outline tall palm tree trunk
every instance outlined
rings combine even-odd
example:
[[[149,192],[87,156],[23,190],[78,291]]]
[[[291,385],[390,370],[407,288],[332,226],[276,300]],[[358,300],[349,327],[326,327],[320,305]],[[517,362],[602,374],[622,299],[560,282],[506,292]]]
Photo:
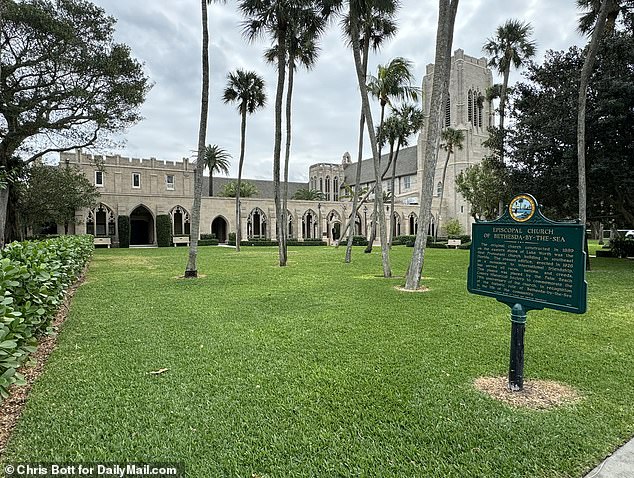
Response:
[[[394,225],[395,217],[394,218],[395,210],[394,212],[395,204],[395,180],[396,166],[399,153],[400,149],[401,142],[400,137],[397,141],[397,146],[392,163],[392,171],[391,184],[392,194],[390,200],[390,206],[391,216],[390,228],[389,247],[391,248],[393,240],[395,233],[395,223]]]
[[[358,153],[357,160],[357,167],[355,181],[355,187],[353,197],[353,205],[349,222],[350,226],[345,257],[345,263],[350,263],[351,261],[352,248],[354,232],[354,228],[356,221],[356,217],[358,206],[358,196],[360,189],[361,168],[363,155],[363,150],[364,136],[363,131],[365,124],[365,117],[363,113],[363,109],[361,107],[359,127]],[[367,76],[368,59],[369,51],[369,35],[366,30],[365,40],[363,46],[362,68],[365,76]],[[366,230],[363,234],[367,234]]]
[[[274,197],[276,212],[276,232],[278,244],[279,262],[281,267],[286,266],[287,260],[286,253],[282,239],[283,232],[282,223],[283,218],[281,198],[280,197],[280,168],[281,162],[282,122],[282,108],[286,68],[285,56],[286,34],[285,28],[280,28],[278,34],[277,43],[278,52],[277,56],[278,64],[278,73],[275,106],[275,121],[274,144],[273,173],[274,193]]]
[[[435,240],[438,235],[438,230],[440,229],[442,214],[442,205],[444,196],[445,184],[446,173],[451,153],[451,148],[448,147],[447,154],[445,162],[443,169],[442,178],[442,183],[441,192],[439,200],[438,220],[436,225],[435,234]]]
[[[366,82],[362,68],[359,44],[359,33],[358,16],[356,12],[350,11],[350,19],[353,54],[358,83],[360,90],[362,104],[372,151],[376,184],[375,191],[375,203],[379,212],[378,216],[381,245],[383,274],[387,279],[392,276],[387,239],[385,215],[383,211],[384,206],[383,203],[381,183],[380,160],[379,152],[377,146],[377,140],[372,119]]]
[[[373,243],[376,237],[376,219],[373,224],[371,235],[371,239],[368,244],[364,252],[367,253],[372,253]],[[381,109],[379,129],[379,135],[380,137],[382,132],[384,121],[385,104],[381,100]],[[375,196],[380,193],[382,199],[382,183],[383,177],[385,173],[381,177],[381,181],[377,183],[378,187],[375,191]],[[374,209],[375,219],[377,218],[377,204],[375,199],[374,205]],[[378,144],[379,158],[379,162],[380,162],[382,147]]]
[[[602,34],[605,26],[610,0],[602,0],[599,12],[587,51],[583,66],[581,71],[578,101],[577,136],[578,172],[578,187],[579,219],[584,228],[584,248],[586,252],[586,269],[590,269],[587,239],[585,232],[587,217],[586,163],[585,138],[585,125],[587,94],[587,90],[590,78],[594,65]]]
[[[236,188],[235,205],[236,231],[236,252],[240,252],[240,244],[242,239],[241,232],[241,214],[240,210],[241,184],[242,171],[243,167],[245,152],[246,124],[246,117],[247,115],[246,104],[243,104],[241,111],[241,145],[238,169],[238,175]]]
[[[419,225],[411,261],[407,272],[405,288],[409,290],[417,290],[420,286],[426,245],[427,227],[430,221],[434,179],[440,136],[440,128],[442,117],[442,107],[447,94],[448,88],[454,25],[459,0],[440,0],[439,7],[438,27],[436,41],[435,64],[432,89],[430,112],[426,136],[424,160],[424,176],[421,188],[421,202],[419,210]]]
[[[209,89],[209,55],[208,51],[209,39],[207,20],[207,0],[201,0],[202,32],[202,82],[201,105],[198,140],[198,154],[194,177],[194,198],[192,210],[191,234],[188,261],[184,275],[187,278],[195,278],[198,276],[197,271],[197,254],[198,240],[200,228],[200,217],[203,173],[204,169],[204,160],[208,111]]]
[[[289,52],[289,59],[288,63],[289,67],[288,78],[287,83],[288,85],[286,101],[286,141],[285,150],[284,173],[283,190],[282,195],[283,199],[282,212],[282,236],[284,253],[287,257],[287,247],[288,225],[287,211],[288,193],[288,179],[291,144],[291,130],[292,100],[294,77],[294,55]]]
[[[355,176],[355,185],[353,193],[353,202],[350,220],[349,221],[349,227],[351,228],[348,232],[347,244],[345,258],[345,263],[350,263],[351,261],[352,248],[354,232],[354,226],[356,222],[356,216],[358,205],[360,186],[361,171],[363,151],[363,131],[365,124],[365,118],[362,110],[360,114],[359,129],[358,151],[357,164],[357,168]]]
[[[209,197],[213,197],[213,168],[210,168],[209,183],[208,187],[208,191]]]

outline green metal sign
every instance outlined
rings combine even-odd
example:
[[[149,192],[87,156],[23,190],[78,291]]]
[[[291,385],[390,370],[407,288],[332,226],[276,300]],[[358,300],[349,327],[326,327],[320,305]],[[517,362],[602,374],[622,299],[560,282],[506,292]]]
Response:
[[[578,222],[574,223],[555,222],[542,215],[535,199],[530,194],[522,194],[514,197],[504,214],[494,221],[477,221],[472,227],[472,242],[468,275],[468,292],[492,297],[512,307],[516,304],[521,304],[525,310],[548,308],[582,314],[587,309],[587,284],[585,278],[584,226]]]

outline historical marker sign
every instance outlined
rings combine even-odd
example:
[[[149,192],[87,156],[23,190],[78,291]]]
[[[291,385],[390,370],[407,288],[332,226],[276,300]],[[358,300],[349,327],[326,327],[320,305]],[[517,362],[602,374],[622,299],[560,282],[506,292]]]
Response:
[[[467,285],[469,292],[493,297],[511,307],[511,340],[508,389],[515,391],[523,390],[524,346],[524,335],[527,310],[548,308],[582,314],[587,309],[587,284],[585,280],[585,270],[586,256],[584,250],[585,224],[555,222],[542,215],[534,197],[528,194],[521,194],[512,199],[505,213],[495,221],[479,221],[472,225],[472,241]]]
[[[472,243],[468,276],[468,290],[472,293],[489,296],[510,305],[521,304],[526,310],[548,308],[583,314],[586,310],[587,286],[585,277],[584,226],[578,223],[565,223],[552,221],[541,214],[534,198],[526,193],[513,198],[504,214],[496,220],[475,222],[472,227]]]

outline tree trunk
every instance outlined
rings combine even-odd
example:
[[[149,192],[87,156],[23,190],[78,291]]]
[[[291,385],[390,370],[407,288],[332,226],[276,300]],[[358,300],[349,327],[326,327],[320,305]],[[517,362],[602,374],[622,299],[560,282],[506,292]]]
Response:
[[[281,267],[286,266],[287,261],[286,252],[282,238],[283,233],[282,222],[283,218],[282,209],[282,204],[280,194],[280,178],[282,127],[282,108],[286,68],[286,56],[285,52],[286,38],[286,30],[280,27],[277,37],[277,49],[278,71],[275,106],[274,156],[273,161],[273,172],[274,196],[276,215],[276,234],[278,243],[279,263]]]
[[[357,161],[357,168],[355,180],[355,185],[353,197],[353,204],[351,216],[352,223],[348,238],[345,259],[345,263],[351,263],[351,257],[354,232],[354,226],[356,222],[356,217],[358,206],[358,197],[360,190],[361,167],[363,155],[363,148],[364,138],[363,131],[365,124],[365,117],[363,113],[363,108],[361,108],[359,127],[358,154]],[[364,76],[367,76],[367,72],[369,49],[368,35],[366,31],[365,41],[363,47],[362,67]]]
[[[580,222],[584,227],[584,238],[586,237],[585,230],[587,219],[587,195],[586,180],[585,137],[585,122],[586,112],[587,90],[590,78],[594,65],[602,34],[604,29],[608,11],[608,4],[611,0],[602,0],[598,15],[584,61],[580,76],[580,81],[578,101],[577,136],[578,172],[578,188],[579,218]],[[586,270],[590,269],[589,255],[586,255]],[[587,252],[587,237],[585,240]]]
[[[442,204],[444,196],[446,173],[451,152],[451,148],[448,147],[448,149],[442,175],[442,183],[441,192],[439,200],[439,205],[438,220],[436,225],[435,234],[435,238],[436,240],[438,235],[438,231],[440,228],[441,222],[442,208]]]
[[[247,113],[246,108],[246,104],[241,105],[241,145],[236,192],[235,203],[236,231],[236,252],[240,252],[240,244],[242,239],[241,232],[240,196],[241,190],[241,180],[245,151],[246,129],[246,119]]]
[[[210,168],[209,183],[208,187],[208,191],[209,197],[213,197],[213,168]]]
[[[370,236],[368,240],[368,244],[364,250],[364,253],[372,253],[373,244],[376,239],[376,235],[377,231],[376,225],[378,218],[377,206],[376,199],[376,187],[375,189],[375,200],[373,203],[373,211],[371,215],[371,221],[372,221],[371,225]]]
[[[397,146],[392,163],[392,172],[391,183],[392,193],[390,206],[391,216],[389,242],[388,244],[391,249],[393,240],[395,233],[395,207],[395,182],[396,164],[398,157],[400,149],[400,143],[401,141],[399,137],[397,140]]]
[[[363,149],[363,131],[365,124],[365,118],[362,110],[360,114],[358,149],[357,168],[355,178],[355,185],[353,193],[353,202],[351,214],[351,218],[349,222],[351,229],[348,234],[347,244],[345,258],[345,263],[350,263],[352,250],[354,231],[354,226],[356,222],[356,212],[358,208],[358,197],[360,190],[360,183]],[[351,226],[350,221],[352,221]]]
[[[282,210],[282,235],[284,255],[287,257],[287,247],[288,225],[287,209],[288,195],[288,177],[290,156],[291,144],[291,131],[292,97],[294,78],[294,57],[289,51],[289,59],[288,63],[289,67],[288,78],[287,82],[288,86],[286,101],[286,140],[285,151],[284,174],[283,190],[282,195],[283,199]]]
[[[435,171],[440,137],[440,125],[443,118],[442,111],[448,88],[454,25],[459,0],[440,0],[439,8],[438,27],[436,41],[435,66],[432,86],[431,103],[426,134],[425,150],[423,170],[424,176],[421,186],[421,195],[418,231],[410,264],[407,272],[405,288],[409,290],[419,289],[425,253],[427,229],[430,220]]]
[[[209,40],[207,18],[207,0],[201,0],[202,26],[202,80],[201,109],[198,139],[198,160],[197,158],[194,179],[194,198],[191,219],[191,233],[188,260],[185,272],[184,277],[189,278],[195,278],[198,276],[197,271],[197,251],[200,226],[200,216],[202,189],[202,182],[204,167],[204,160],[208,111],[209,89],[209,59],[208,50]]]
[[[7,219],[8,206],[9,200],[9,185],[8,182],[3,189],[0,189],[0,249],[4,247],[5,243],[5,231]]]

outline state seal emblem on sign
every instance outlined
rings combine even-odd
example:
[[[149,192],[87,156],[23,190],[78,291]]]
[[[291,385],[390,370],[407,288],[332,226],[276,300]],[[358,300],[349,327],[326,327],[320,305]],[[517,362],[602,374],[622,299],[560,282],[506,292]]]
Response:
[[[512,219],[518,222],[525,222],[532,218],[536,210],[536,202],[531,196],[523,194],[517,196],[512,199],[509,205],[509,213]]]

